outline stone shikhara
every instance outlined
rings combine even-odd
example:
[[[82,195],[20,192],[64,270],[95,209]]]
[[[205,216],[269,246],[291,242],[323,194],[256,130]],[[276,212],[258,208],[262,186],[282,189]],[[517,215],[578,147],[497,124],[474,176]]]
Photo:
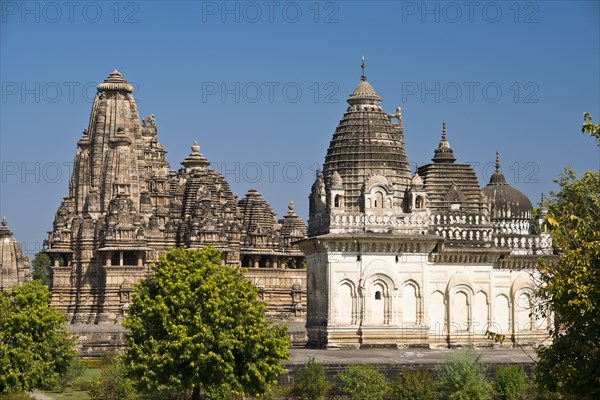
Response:
[[[212,169],[196,143],[178,171],[170,170],[163,145],[158,142],[156,122],[153,114],[140,121],[136,103],[132,95],[133,87],[115,70],[104,82],[98,85],[89,125],[78,142],[69,192],[58,209],[46,252],[53,260],[52,301],[58,310],[65,312],[70,323],[112,325],[121,321],[127,315],[133,284],[151,272],[149,266],[162,252],[175,247],[195,248],[211,245],[222,252],[222,264],[268,268],[269,274],[252,272],[247,275],[261,288],[261,296],[269,302],[268,315],[282,319],[294,321],[303,316],[306,302],[305,273],[302,269],[303,255],[293,243],[306,237],[306,225],[296,214],[293,202],[284,218],[278,221],[272,209],[256,190],[251,190],[238,202],[224,177]]]
[[[260,295],[268,304],[267,315],[274,319],[292,322],[292,342],[316,347],[443,346],[473,342],[490,342],[484,337],[487,329],[522,343],[534,343],[542,338],[550,321],[537,319],[531,312],[537,258],[554,258],[551,240],[543,225],[545,207],[540,208],[537,221],[533,221],[532,204],[526,196],[506,183],[497,154],[496,171],[482,190],[471,165],[457,163],[443,123],[442,136],[431,162],[411,173],[405,148],[401,109],[390,115],[383,111],[380,98],[364,75],[347,101],[349,105],[332,138],[322,170],[318,172],[310,193],[308,228],[296,213],[293,203],[280,221],[262,196],[252,189],[239,202],[222,175],[212,168],[196,143],[178,171],[170,170],[164,147],[158,141],[154,114],[140,120],[131,85],[115,70],[97,89],[89,125],[78,143],[69,191],[57,211],[46,252],[52,260],[52,302],[80,332],[87,332],[82,326],[100,326],[98,332],[110,335],[128,313],[133,284],[151,272],[149,264],[172,246],[200,247],[212,244],[222,252],[222,264],[247,267],[246,276],[260,288]],[[101,335],[82,336],[82,340],[97,340]]]

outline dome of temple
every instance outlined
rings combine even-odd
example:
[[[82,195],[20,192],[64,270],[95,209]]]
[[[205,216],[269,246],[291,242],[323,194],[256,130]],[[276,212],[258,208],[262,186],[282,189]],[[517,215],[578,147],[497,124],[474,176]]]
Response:
[[[350,105],[361,104],[370,104],[379,105],[381,99],[369,82],[365,81],[360,81],[362,82],[358,83],[354,90],[350,95],[347,101]]]
[[[492,176],[488,185],[482,189],[483,195],[487,198],[491,205],[491,219],[530,219],[532,216],[532,211],[533,207],[531,202],[526,195],[506,183],[506,179],[502,173],[500,167],[499,155],[497,152],[496,159],[496,170]]]

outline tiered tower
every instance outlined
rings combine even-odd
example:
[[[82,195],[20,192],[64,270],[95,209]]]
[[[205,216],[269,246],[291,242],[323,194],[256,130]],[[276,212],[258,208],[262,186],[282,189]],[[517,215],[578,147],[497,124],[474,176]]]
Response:
[[[94,323],[113,322],[121,319],[129,301],[131,286],[148,272],[146,261],[154,259],[158,253],[172,245],[157,234],[155,227],[165,223],[169,209],[168,167],[163,146],[157,142],[157,133],[153,116],[147,117],[141,125],[136,103],[132,94],[134,88],[115,69],[104,82],[98,85],[88,126],[78,144],[68,195],[63,200],[56,214],[53,229],[49,236],[47,254],[51,257],[53,268],[53,302],[59,310],[67,313],[68,320],[77,323]]]
[[[305,278],[302,270],[288,269],[288,265],[303,266],[303,256],[293,242],[306,237],[306,226],[291,209],[281,222],[277,222],[271,208],[256,191],[247,195],[260,201],[237,200],[223,176],[212,169],[196,143],[178,171],[170,171],[164,147],[158,142],[156,122],[153,114],[141,120],[132,94],[133,88],[116,69],[98,86],[91,113],[89,125],[78,142],[69,193],[63,200],[56,214],[53,229],[49,234],[47,253],[52,261],[52,303],[67,315],[69,321],[80,328],[74,329],[84,339],[98,342],[121,332],[118,324],[128,312],[132,285],[151,272],[149,266],[162,252],[174,247],[197,248],[210,245],[221,251],[223,264],[238,266],[244,257],[265,257],[248,276],[261,286],[266,299],[272,299],[267,309],[274,318],[295,319],[302,315],[305,302]],[[102,329],[85,328],[102,324]],[[277,274],[277,279],[266,279]]]

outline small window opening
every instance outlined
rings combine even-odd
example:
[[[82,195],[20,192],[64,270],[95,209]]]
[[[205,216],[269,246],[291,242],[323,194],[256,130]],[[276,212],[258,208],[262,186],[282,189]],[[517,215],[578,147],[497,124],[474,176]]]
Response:
[[[422,202],[423,204],[422,197],[417,195],[415,203],[415,208],[418,209],[422,208]]]
[[[334,199],[334,207],[341,207],[341,197],[340,195],[336,195]]]
[[[375,300],[381,300],[381,293],[380,291],[376,291],[375,296]]]

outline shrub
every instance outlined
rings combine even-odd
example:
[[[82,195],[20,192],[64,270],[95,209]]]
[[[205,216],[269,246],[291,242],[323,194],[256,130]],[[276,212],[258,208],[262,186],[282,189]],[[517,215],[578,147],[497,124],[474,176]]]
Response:
[[[521,367],[514,365],[509,365],[505,366],[501,366],[497,369],[494,382],[494,391],[499,400],[517,400],[521,398],[521,394],[524,390],[525,386],[525,378],[523,369]]]
[[[480,363],[479,358],[471,347],[464,350],[453,352],[447,356],[441,366],[439,376],[439,390],[442,399],[455,400],[491,400],[491,388],[486,379],[484,366]]]
[[[92,380],[88,384],[87,392],[91,399],[122,400],[133,400],[139,398],[133,384],[132,380],[126,376],[126,371],[121,358],[117,356],[112,356],[106,361],[101,370],[100,378]]]
[[[382,399],[388,390],[388,382],[384,375],[380,372],[372,365],[363,364],[365,365],[354,365],[349,368],[347,372],[339,374],[338,377],[341,383],[340,390],[354,400],[375,400]]]
[[[329,390],[331,386],[327,379],[324,366],[311,358],[306,365],[304,370],[300,371],[297,375],[297,378],[293,388],[293,393],[305,400],[316,400],[323,399]]]
[[[99,379],[94,379],[92,380],[83,382],[82,384],[82,388],[86,391],[91,400],[98,400],[102,398],[101,380]]]
[[[75,381],[78,377],[82,375],[85,370],[85,368],[78,357],[74,357],[71,362],[67,370],[64,374],[60,376],[59,381],[59,388],[60,392],[64,392],[68,386],[73,385]]]
[[[407,370],[393,380],[392,387],[393,398],[399,400],[430,400],[436,398],[437,394],[437,386],[431,374],[426,370]]]

